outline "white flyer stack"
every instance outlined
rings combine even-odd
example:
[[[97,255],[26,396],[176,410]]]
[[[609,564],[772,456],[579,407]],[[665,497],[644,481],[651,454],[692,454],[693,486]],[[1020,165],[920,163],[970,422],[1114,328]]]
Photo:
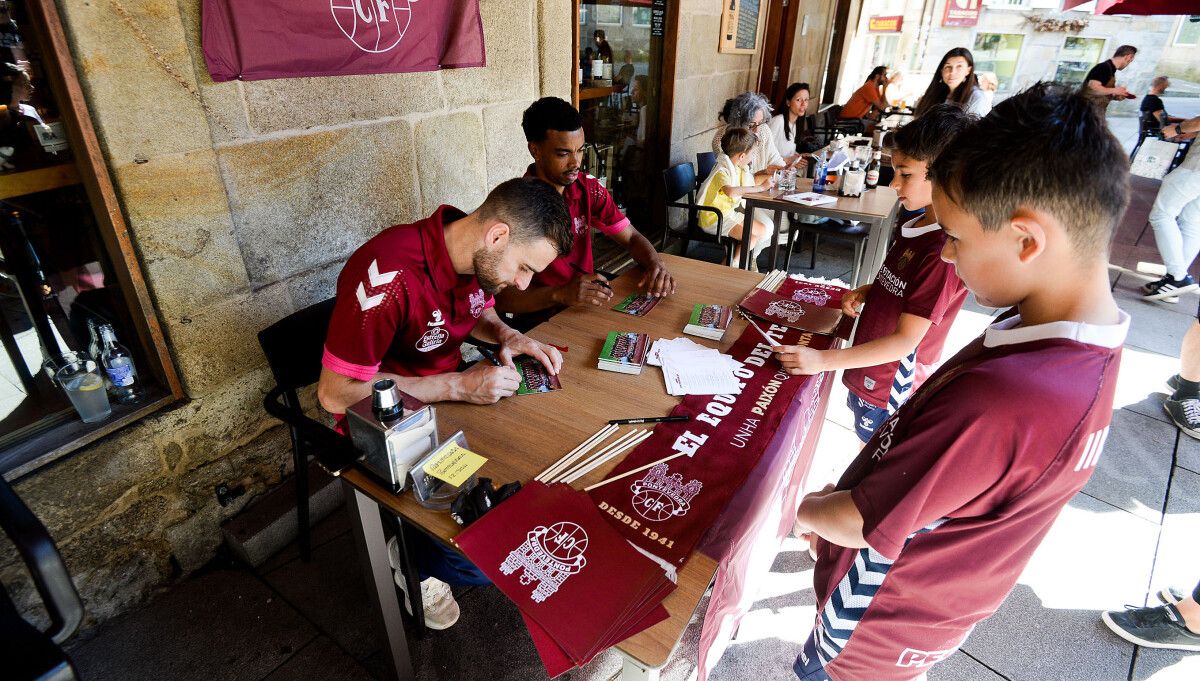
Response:
[[[695,395],[740,394],[740,382],[732,372],[740,367],[741,363],[715,349],[701,345],[687,338],[680,337],[673,339],[660,339],[654,342],[647,356],[647,363],[662,368],[665,386],[668,393],[674,396]]]

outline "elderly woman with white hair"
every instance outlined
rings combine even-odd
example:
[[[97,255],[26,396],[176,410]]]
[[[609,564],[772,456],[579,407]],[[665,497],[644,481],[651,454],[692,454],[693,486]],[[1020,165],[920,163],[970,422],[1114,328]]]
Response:
[[[771,108],[767,99],[761,94],[753,92],[745,92],[726,101],[719,115],[719,121],[712,140],[713,152],[719,156],[721,152],[721,140],[727,130],[734,128],[746,128],[756,135],[757,140],[749,169],[757,176],[777,170],[799,161],[798,165],[803,165],[803,158],[798,156],[791,159],[785,159],[778,150],[768,126],[771,115]]]

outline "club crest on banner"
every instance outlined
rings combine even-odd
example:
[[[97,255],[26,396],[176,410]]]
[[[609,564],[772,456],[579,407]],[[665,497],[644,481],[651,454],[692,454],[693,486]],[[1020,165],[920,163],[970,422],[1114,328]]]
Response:
[[[831,298],[830,294],[823,290],[815,288],[803,288],[793,292],[791,299],[801,301],[820,306],[825,306]]]
[[[702,482],[693,479],[685,485],[679,473],[667,474],[669,467],[665,462],[651,468],[645,477],[633,483],[630,488],[634,495],[632,503],[634,510],[645,519],[658,522],[676,516],[683,516],[689,511],[691,502],[702,489]]]
[[[469,295],[470,312],[472,316],[477,318],[480,317],[483,312],[485,305],[485,296],[483,291],[479,289]]]
[[[368,53],[381,53],[390,51],[401,42],[410,23],[412,10],[409,0],[331,0],[330,4],[333,18],[341,32],[358,48]]]
[[[802,307],[794,302],[789,300],[774,300],[768,304],[765,310],[765,314],[775,316],[786,319],[790,323],[796,323],[805,313]]]
[[[548,526],[537,526],[527,534],[526,541],[511,551],[499,567],[503,574],[511,575],[518,570],[522,570],[519,580],[523,586],[539,582],[530,597],[536,602],[542,602],[555,593],[568,577],[581,571],[586,564],[584,553],[588,545],[587,533],[579,525],[571,522],[561,522]]]

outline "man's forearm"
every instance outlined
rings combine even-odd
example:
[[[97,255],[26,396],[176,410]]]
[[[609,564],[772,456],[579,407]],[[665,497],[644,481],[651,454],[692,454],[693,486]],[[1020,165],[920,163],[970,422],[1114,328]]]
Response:
[[[1116,87],[1109,88],[1103,85],[1098,81],[1093,80],[1088,82],[1088,86],[1090,91],[1095,94],[1102,95],[1113,95],[1117,94],[1120,88]]]
[[[529,313],[544,310],[562,304],[556,299],[560,287],[550,286],[530,287],[523,291],[510,287],[503,290],[496,296],[497,308],[505,312],[516,313]]]
[[[822,495],[810,495],[801,502],[796,522],[810,529],[828,542],[844,547],[853,549],[869,547],[863,536],[863,518],[851,498],[849,491],[837,491]]]
[[[487,308],[482,314],[472,331],[472,336],[479,340],[490,343],[502,343],[505,337],[515,331],[501,320],[495,308]]]
[[[400,390],[424,402],[432,403],[459,399],[457,387],[457,374],[444,374],[422,377],[403,376],[381,371],[368,381],[358,381],[323,369],[318,388],[318,399],[323,409],[332,414],[343,414],[350,406],[371,395],[375,381],[386,379],[392,379]]]
[[[660,260],[659,254],[651,243],[639,232],[635,232],[631,237],[629,242],[628,249],[631,256],[643,269],[649,269]]]

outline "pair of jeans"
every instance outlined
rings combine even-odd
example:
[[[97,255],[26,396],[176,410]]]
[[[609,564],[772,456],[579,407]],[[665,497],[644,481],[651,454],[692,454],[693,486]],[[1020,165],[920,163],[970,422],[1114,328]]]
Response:
[[[1168,274],[1178,281],[1188,274],[1188,268],[1200,251],[1200,171],[1178,168],[1164,178],[1149,217],[1155,236],[1156,242]]]

